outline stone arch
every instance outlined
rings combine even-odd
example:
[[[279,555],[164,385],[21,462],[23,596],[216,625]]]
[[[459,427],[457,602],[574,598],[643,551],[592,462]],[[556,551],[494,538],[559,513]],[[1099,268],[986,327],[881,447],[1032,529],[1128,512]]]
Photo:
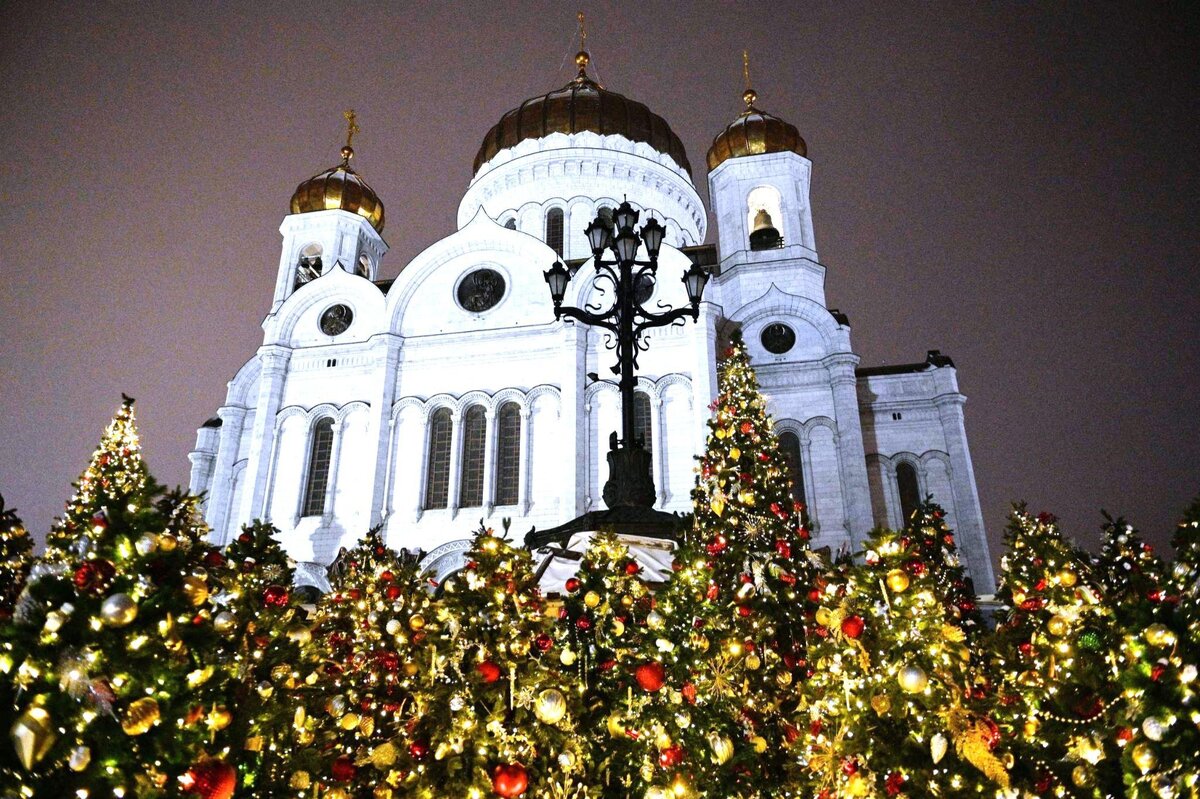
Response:
[[[440,584],[449,576],[463,568],[466,562],[466,554],[471,548],[473,543],[472,539],[457,539],[439,545],[425,555],[418,565],[422,576],[430,578]]]
[[[835,444],[839,437],[838,427],[836,421],[829,417],[824,415],[811,418],[804,422],[801,428],[801,443],[804,444],[809,441],[813,430],[819,427],[827,428],[831,431]]]

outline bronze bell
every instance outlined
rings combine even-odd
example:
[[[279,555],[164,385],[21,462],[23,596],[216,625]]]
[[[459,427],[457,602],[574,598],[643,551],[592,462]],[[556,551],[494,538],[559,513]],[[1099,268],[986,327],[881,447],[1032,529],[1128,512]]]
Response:
[[[783,243],[780,233],[773,225],[770,214],[764,209],[759,209],[755,214],[753,230],[750,235],[751,250],[763,250],[781,247]]]

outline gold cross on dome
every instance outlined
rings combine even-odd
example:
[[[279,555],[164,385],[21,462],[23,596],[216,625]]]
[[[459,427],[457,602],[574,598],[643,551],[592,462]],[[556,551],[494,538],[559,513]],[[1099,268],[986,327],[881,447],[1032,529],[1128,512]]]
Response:
[[[579,27],[579,32],[581,44],[580,49],[585,51],[587,48],[586,44],[587,34],[585,19],[585,15],[583,11],[578,11],[577,16]]]
[[[352,109],[342,112],[347,122],[347,132],[346,147],[352,147],[352,137],[361,130],[356,121],[356,112]]]
[[[744,88],[748,90],[751,88],[750,72],[748,50],[743,50],[743,68]]]

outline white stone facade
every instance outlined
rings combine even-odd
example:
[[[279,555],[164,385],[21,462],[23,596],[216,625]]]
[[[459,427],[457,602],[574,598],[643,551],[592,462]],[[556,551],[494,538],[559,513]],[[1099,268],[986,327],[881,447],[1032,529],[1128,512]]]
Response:
[[[259,350],[230,382],[226,402],[198,433],[190,489],[207,493],[206,515],[218,542],[228,541],[249,519],[266,518],[282,530],[288,552],[299,561],[327,563],[374,525],[383,523],[390,545],[437,553],[437,571],[448,572],[481,518],[494,527],[509,516],[514,534],[557,525],[602,506],[609,433],[620,426],[616,385],[587,375],[610,376],[613,355],[598,332],[555,319],[543,273],[558,256],[545,242],[547,211],[558,207],[564,214],[564,259],[590,256],[582,231],[601,207],[614,208],[623,198],[668,228],[652,302],[686,303],[681,277],[695,257],[716,263],[697,323],[652,331],[650,349],[642,355],[638,390],[647,394],[657,508],[689,511],[695,455],[703,449],[721,342],[736,325],[742,329],[779,432],[796,435],[816,546],[857,548],[872,526],[902,524],[898,467],[947,510],[978,592],[989,593],[994,585],[953,364],[938,356],[908,367],[860,369],[845,317],[827,309],[809,205],[810,160],[791,152],[730,158],[708,176],[719,235],[717,249],[703,248],[707,215],[687,172],[646,144],[585,132],[523,141],[481,166],[459,206],[458,229],[402,266],[394,281],[377,280],[388,246],[364,218],[338,209],[285,217],[278,279]],[[457,300],[461,281],[482,267],[502,276],[500,301],[483,312],[468,310]],[[447,412],[450,420],[445,502],[429,502],[437,447]],[[758,210],[767,210],[784,243],[775,249],[752,251],[748,236]],[[782,355],[769,353],[760,339],[765,328],[783,323],[796,339]],[[354,318],[340,335],[324,333],[319,320],[334,305],[347,305]],[[566,304],[584,305],[593,295],[586,262],[567,290]],[[320,277],[296,287],[297,263],[320,248]],[[316,429],[333,422],[322,458]]]

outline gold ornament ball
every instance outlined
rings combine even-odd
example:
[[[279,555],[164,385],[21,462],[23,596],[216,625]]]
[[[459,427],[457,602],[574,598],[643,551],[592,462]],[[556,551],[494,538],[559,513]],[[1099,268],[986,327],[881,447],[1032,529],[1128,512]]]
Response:
[[[30,770],[49,752],[57,737],[49,712],[44,707],[34,706],[25,710],[16,720],[10,728],[10,735],[19,760],[26,770]]]
[[[793,675],[788,671],[779,671],[776,675],[775,680],[778,686],[782,688],[785,688],[791,685],[793,681]]]
[[[709,734],[708,739],[708,743],[712,752],[712,761],[718,765],[721,765],[729,761],[733,755],[733,745],[729,738],[720,735],[714,732]]]
[[[1134,746],[1131,752],[1131,756],[1134,763],[1139,769],[1144,774],[1155,768],[1158,763],[1158,757],[1152,746],[1144,742],[1140,742]]]
[[[576,662],[577,656],[575,652],[568,648],[564,648],[560,653],[559,659],[562,664],[566,666],[570,666]]]
[[[326,702],[325,707],[326,712],[333,716],[338,717],[345,713],[348,707],[348,703],[345,696],[339,694],[333,696]]]
[[[209,595],[209,589],[207,585],[206,580],[200,577],[190,575],[183,578],[182,585],[182,591],[185,597],[193,607],[198,607],[206,601]]]
[[[907,664],[900,671],[898,677],[899,684],[904,691],[908,693],[918,693],[924,691],[928,684],[928,678],[924,670],[919,666],[915,664]]]
[[[853,797],[860,797],[867,796],[870,789],[870,785],[861,773],[855,773],[848,778],[845,788],[847,795]]]
[[[72,771],[79,772],[85,770],[90,763],[91,757],[91,752],[89,746],[81,745],[73,748],[68,757],[68,766]]]
[[[892,569],[888,574],[886,579],[889,589],[895,593],[902,593],[910,586],[910,579],[907,573],[901,569]]]
[[[573,751],[567,750],[559,754],[557,758],[558,763],[561,768],[569,772],[575,766],[577,758]]]
[[[1069,632],[1070,626],[1068,621],[1063,616],[1053,616],[1047,623],[1047,628],[1050,633],[1056,637],[1063,637]]]
[[[650,786],[643,795],[643,799],[672,799],[673,795],[669,788],[667,788],[656,786]]]
[[[626,607],[630,607],[634,604],[634,599],[632,595],[628,594],[623,594],[621,598],[620,602],[622,606]]]
[[[299,790],[307,790],[311,784],[311,779],[308,771],[298,771],[293,773],[289,781],[289,787]]]
[[[538,720],[545,724],[552,725],[557,724],[565,715],[567,708],[566,697],[558,689],[549,688],[539,692],[534,708],[534,713]]]
[[[663,627],[665,621],[662,615],[656,610],[651,610],[646,617],[646,624],[651,629],[659,629]]]
[[[350,799],[349,793],[341,787],[333,787],[326,790],[323,794],[323,799]]]
[[[166,552],[174,551],[178,543],[178,539],[173,534],[167,533],[162,533],[157,538],[157,543],[159,548]]]
[[[885,694],[874,694],[870,700],[870,704],[875,713],[881,716],[887,713],[891,707],[891,699]]]
[[[66,615],[59,611],[55,610],[47,613],[44,624],[44,630],[49,633],[56,633],[66,621]]]
[[[614,618],[612,622],[612,631],[614,636],[620,636],[624,634],[625,630],[625,623],[619,619]]]
[[[744,661],[745,668],[752,671],[758,670],[762,664],[761,658],[757,654],[752,652],[747,655]]]
[[[138,606],[135,600],[127,594],[117,593],[106,598],[101,605],[101,617],[104,623],[111,627],[124,627],[136,619],[138,611]]]
[[[268,681],[261,681],[256,685],[256,690],[260,697],[264,698],[268,698],[274,693],[274,687],[272,683]]]
[[[232,613],[228,611],[222,611],[213,616],[213,625],[215,630],[222,634],[227,634],[231,632],[236,628],[237,622],[236,616]]]
[[[815,613],[815,620],[821,625],[825,627],[830,627],[832,620],[832,613],[826,607],[819,607]]]
[[[409,619],[408,623],[411,630],[416,631],[422,630],[426,625],[426,621],[423,615],[419,614],[414,614]]]
[[[1093,773],[1087,765],[1081,764],[1074,767],[1071,773],[1072,782],[1078,787],[1083,788],[1089,787],[1093,782]]]
[[[339,726],[346,731],[352,731],[358,727],[360,719],[358,715],[354,713],[347,713],[339,718]]]
[[[753,507],[756,505],[756,496],[754,492],[750,490],[746,490],[739,493],[738,499],[744,506]]]
[[[755,736],[749,740],[757,754],[761,754],[765,752],[768,745],[766,740],[760,736]]]
[[[1145,635],[1147,642],[1154,646],[1169,646],[1174,644],[1175,640],[1174,634],[1166,625],[1159,623],[1155,623],[1146,628]]]
[[[215,730],[222,730],[229,726],[233,718],[232,712],[225,705],[217,705],[210,713],[208,722],[211,728]]]
[[[144,697],[131,703],[121,720],[121,725],[124,732],[131,737],[141,735],[149,731],[160,720],[160,710],[157,700],[152,697]]]
[[[620,714],[614,713],[607,717],[606,724],[607,729],[610,735],[615,738],[620,738],[625,735],[626,729]]]
[[[1025,737],[1031,739],[1037,736],[1040,726],[1040,722],[1035,718],[1030,718],[1023,724],[1023,733]]]
[[[385,626],[385,629],[388,634],[394,636],[400,632],[402,628],[402,625],[399,620],[393,618],[388,621]]]
[[[598,606],[601,600],[600,595],[593,591],[588,591],[584,597],[584,604],[589,608],[594,608]]]
[[[1077,576],[1074,572],[1067,568],[1063,568],[1058,574],[1059,583],[1066,587],[1071,587],[1075,585],[1077,581]]]

